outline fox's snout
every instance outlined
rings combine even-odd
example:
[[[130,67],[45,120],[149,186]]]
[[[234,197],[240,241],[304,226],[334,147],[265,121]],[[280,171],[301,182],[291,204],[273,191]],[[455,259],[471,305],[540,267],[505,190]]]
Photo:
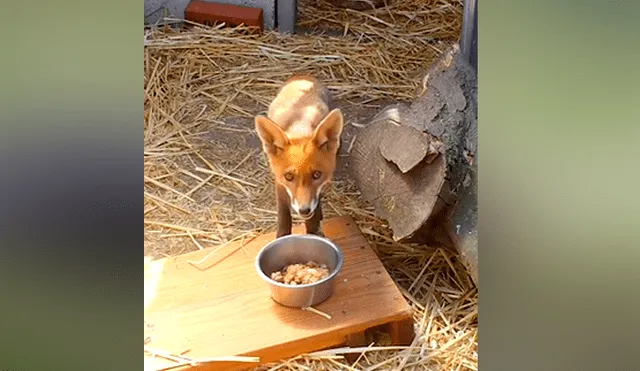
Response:
[[[306,217],[312,215],[315,211],[317,207],[318,203],[318,198],[314,197],[308,202],[300,203],[296,200],[292,198],[291,207],[299,216]]]
[[[317,184],[308,184],[308,182],[304,181],[305,176],[303,174],[300,184],[290,184],[285,186],[290,197],[290,202],[291,210],[299,216],[303,218],[309,218],[313,216],[319,206],[321,190],[327,181]]]

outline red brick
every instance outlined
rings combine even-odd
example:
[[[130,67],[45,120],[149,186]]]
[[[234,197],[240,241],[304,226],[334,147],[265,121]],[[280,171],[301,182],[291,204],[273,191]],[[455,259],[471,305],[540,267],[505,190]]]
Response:
[[[185,19],[194,22],[201,24],[211,24],[224,23],[230,26],[238,26],[242,24],[249,27],[257,27],[261,33],[263,30],[263,13],[262,9],[227,4],[223,4],[201,1],[191,1],[185,10]]]

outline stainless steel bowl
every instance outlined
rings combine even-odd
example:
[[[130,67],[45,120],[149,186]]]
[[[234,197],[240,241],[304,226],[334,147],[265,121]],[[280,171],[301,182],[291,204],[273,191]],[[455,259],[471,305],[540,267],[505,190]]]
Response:
[[[256,268],[258,273],[269,285],[272,299],[282,305],[289,307],[307,307],[316,305],[328,299],[333,293],[335,279],[342,267],[344,258],[342,252],[338,246],[326,238],[308,234],[301,235],[289,235],[278,238],[265,245],[258,254],[256,260]],[[330,272],[329,276],[312,284],[295,285],[286,285],[273,280],[270,277],[273,272],[283,269],[285,265],[309,262],[314,261],[327,266]]]

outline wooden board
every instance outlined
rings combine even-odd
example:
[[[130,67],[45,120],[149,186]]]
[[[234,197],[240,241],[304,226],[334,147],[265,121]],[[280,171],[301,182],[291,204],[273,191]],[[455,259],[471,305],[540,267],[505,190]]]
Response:
[[[347,338],[370,328],[390,323],[404,323],[394,331],[405,331],[412,318],[412,310],[351,217],[339,217],[324,221],[323,226],[326,237],[332,239],[342,250],[345,258],[343,269],[338,276],[333,296],[314,308],[330,315],[331,320],[310,311],[283,307],[271,300],[268,287],[255,271],[254,259],[264,245],[275,238],[274,234],[262,235],[242,246],[240,241],[218,248],[211,248],[153,262],[145,266],[145,331],[146,347],[178,354],[188,350],[184,355],[194,359],[239,355],[258,356],[265,363],[344,344]],[[239,363],[219,362],[189,369],[228,370],[256,367],[255,363]],[[150,357],[145,354],[145,369],[157,370],[175,364],[156,357],[151,366]],[[186,261],[199,261],[216,249],[214,254],[196,268]],[[292,233],[303,233],[303,226],[297,226]]]

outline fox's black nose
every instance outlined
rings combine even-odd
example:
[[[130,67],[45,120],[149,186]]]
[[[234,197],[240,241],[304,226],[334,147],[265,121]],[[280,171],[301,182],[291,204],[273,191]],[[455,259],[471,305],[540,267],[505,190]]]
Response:
[[[304,207],[299,209],[299,213],[302,215],[309,215],[311,211],[312,210],[308,207]]]

